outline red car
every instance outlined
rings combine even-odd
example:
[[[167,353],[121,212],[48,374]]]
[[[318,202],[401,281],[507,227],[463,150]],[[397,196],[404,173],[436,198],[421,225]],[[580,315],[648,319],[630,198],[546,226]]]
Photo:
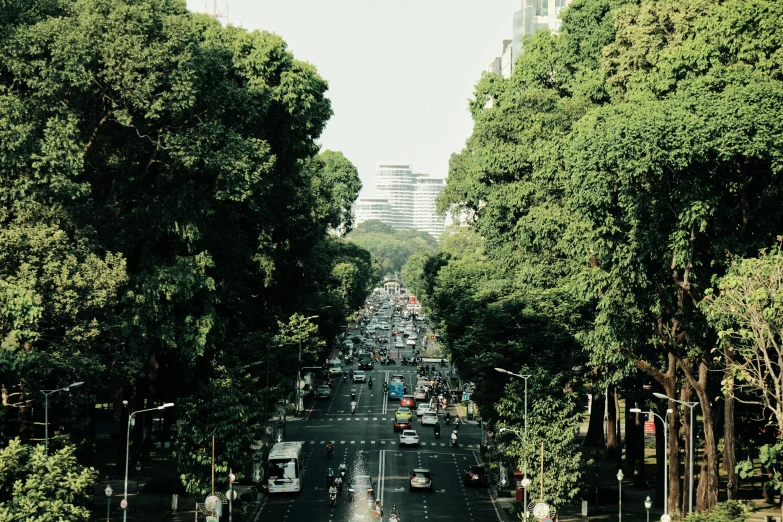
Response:
[[[411,429],[411,419],[396,418],[394,422],[394,431],[396,432],[401,431],[405,429]]]
[[[392,335],[398,335],[402,332],[398,329],[395,329],[391,331]]]
[[[407,407],[412,409],[412,410],[416,408],[416,403],[414,398],[413,395],[403,395],[400,401],[400,407]]]

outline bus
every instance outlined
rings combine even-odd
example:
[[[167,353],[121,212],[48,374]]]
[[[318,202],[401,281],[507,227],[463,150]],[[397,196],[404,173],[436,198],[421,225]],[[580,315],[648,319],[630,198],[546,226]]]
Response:
[[[389,386],[388,399],[401,399],[404,393],[404,383],[397,381],[389,381]]]
[[[268,456],[268,489],[269,493],[277,493],[300,492],[302,487],[302,481],[304,473],[303,458],[304,443],[300,441],[295,442],[279,442],[273,445]]]

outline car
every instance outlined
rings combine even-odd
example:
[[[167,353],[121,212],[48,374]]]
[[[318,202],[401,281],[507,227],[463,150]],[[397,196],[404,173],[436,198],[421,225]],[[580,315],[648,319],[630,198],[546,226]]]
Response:
[[[465,471],[464,480],[464,485],[467,486],[473,485],[476,486],[488,486],[488,474],[483,466],[472,466],[467,470]]]
[[[421,386],[417,385],[414,391],[414,392],[413,396],[415,400],[420,400],[418,401],[426,400],[427,396],[427,392],[423,385]]]
[[[432,491],[433,487],[432,474],[429,469],[414,469],[410,474],[410,484],[409,488],[411,491],[415,489],[427,489]]]
[[[401,349],[405,347],[404,343],[401,341],[396,341],[394,345],[396,349]]]
[[[438,418],[437,414],[433,411],[426,411],[420,418],[421,423],[424,427],[424,425],[434,425],[438,423]]]
[[[396,410],[395,414],[395,418],[398,419],[406,419],[410,420],[412,417],[412,413],[409,407],[401,407]]]
[[[374,363],[372,359],[369,354],[362,354],[359,364],[359,370],[372,370],[374,367]]]
[[[317,386],[316,393],[316,398],[330,398],[331,393],[331,389],[328,385],[324,384]]]
[[[430,410],[429,406],[430,405],[425,402],[419,402],[417,406],[416,413],[417,417],[421,417],[427,412]]]
[[[402,445],[408,445],[419,446],[419,437],[418,433],[414,430],[408,429],[404,429],[400,435],[400,439],[399,443],[402,447]]]
[[[403,396],[400,401],[400,406],[403,407],[410,408],[414,408],[416,407],[416,403],[414,397],[411,395],[403,395]]]
[[[412,423],[410,418],[395,418],[394,423],[394,431],[397,432],[402,431],[406,429],[410,429],[412,427]]]
[[[417,334],[414,332],[413,332],[409,335],[408,339],[410,340],[414,340],[414,341],[418,339]]]
[[[415,347],[416,345],[416,341],[412,339],[409,338],[406,342],[407,347],[408,346],[412,346]]]
[[[366,375],[364,371],[362,370],[358,370],[354,372],[353,377],[353,381],[354,383],[358,382],[362,382],[362,383],[366,382]]]
[[[391,333],[396,336],[397,335],[398,335],[402,332],[397,328],[394,328]]]
[[[374,484],[371,477],[368,475],[354,475],[348,482],[346,485],[348,490],[349,500],[353,500],[355,494],[359,498],[366,496],[369,489],[374,489]]]

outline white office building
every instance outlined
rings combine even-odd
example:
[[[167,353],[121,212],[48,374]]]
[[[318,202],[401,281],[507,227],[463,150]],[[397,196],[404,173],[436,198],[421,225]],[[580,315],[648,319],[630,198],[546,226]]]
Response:
[[[355,226],[365,221],[374,220],[379,220],[385,223],[389,223],[393,215],[391,206],[388,200],[384,199],[370,198],[358,199],[354,206]]]
[[[445,218],[436,213],[436,198],[445,186],[444,179],[430,178],[424,174],[413,172],[411,166],[406,164],[380,164],[376,173],[376,198],[365,198],[357,200],[354,208],[355,226],[372,219],[378,219],[398,230],[418,230],[427,232],[437,239],[445,227]]]
[[[445,186],[444,180],[439,178],[429,178],[421,177],[416,180],[416,185],[414,193],[414,203],[413,226],[415,230],[423,231],[428,233],[437,239],[443,232],[445,228],[445,218],[436,212],[436,199]]]

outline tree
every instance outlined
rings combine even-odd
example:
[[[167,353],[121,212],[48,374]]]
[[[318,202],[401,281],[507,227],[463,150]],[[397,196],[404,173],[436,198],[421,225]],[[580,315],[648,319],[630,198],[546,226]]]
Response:
[[[710,323],[716,330],[722,346],[727,370],[723,384],[725,392],[740,403],[760,406],[777,433],[783,432],[783,401],[780,394],[783,389],[783,379],[780,362],[783,357],[783,257],[779,244],[768,253],[764,251],[758,258],[734,259],[727,274],[718,281],[715,290],[707,291],[703,305]],[[762,463],[773,470],[771,482],[774,489],[783,493],[783,475],[779,470],[780,440],[774,444],[765,444],[759,448]]]
[[[97,477],[97,472],[91,468],[86,468],[78,464],[75,455],[75,447],[68,445],[46,456],[44,445],[30,446],[23,445],[19,438],[9,440],[8,445],[0,451],[0,519],[9,522],[76,522],[89,520],[92,501],[91,487]]]

